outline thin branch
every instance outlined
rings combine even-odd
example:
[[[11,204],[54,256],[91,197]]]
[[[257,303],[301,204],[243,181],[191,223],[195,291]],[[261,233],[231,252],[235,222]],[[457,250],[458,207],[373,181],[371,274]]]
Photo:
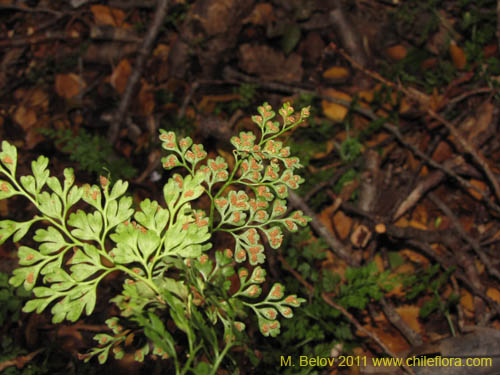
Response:
[[[115,116],[110,126],[108,133],[109,140],[111,144],[114,144],[118,136],[121,123],[123,122],[127,111],[142,73],[145,63],[150,54],[154,42],[159,32],[165,18],[167,12],[168,0],[158,0],[153,21],[146,35],[143,43],[139,51],[135,66],[127,82],[127,86]]]
[[[384,352],[391,356],[391,357],[396,358],[396,354],[391,351],[383,342],[377,335],[371,332],[361,325],[356,318],[343,307],[334,302],[324,291],[321,296],[325,303],[326,303],[335,309],[341,312],[356,328],[367,336],[380,346]],[[294,269],[291,266],[281,254],[279,254],[278,258],[283,265],[303,286],[307,288],[310,293],[314,293],[314,286],[309,283]],[[409,374],[413,374],[412,370],[405,366],[404,368]]]

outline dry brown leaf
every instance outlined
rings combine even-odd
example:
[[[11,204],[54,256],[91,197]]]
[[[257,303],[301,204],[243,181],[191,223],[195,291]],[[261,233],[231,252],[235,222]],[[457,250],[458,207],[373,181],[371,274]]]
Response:
[[[335,233],[334,232],[332,221],[332,217],[337,208],[333,205],[330,205],[322,210],[318,216],[321,222],[329,229],[331,233]]]
[[[25,130],[29,129],[30,128],[36,123],[37,119],[37,115],[35,111],[31,108],[26,107],[23,105],[19,105],[21,106],[18,106],[14,114],[13,118],[15,122],[19,125]]]
[[[394,61],[399,61],[403,59],[407,56],[407,48],[402,45],[395,45],[393,46],[385,49],[385,54]]]
[[[128,59],[123,59],[115,68],[112,73],[109,80],[111,85],[119,94],[123,94],[126,88],[128,79],[131,73],[132,69],[131,65]]]
[[[424,256],[417,252],[409,249],[404,249],[400,251],[400,255],[405,257],[409,259],[411,261],[418,264],[422,264],[424,267],[428,265],[429,264],[429,260]]]
[[[228,94],[212,95],[207,95],[203,96],[203,97],[198,105],[199,109],[204,112],[211,113],[213,112],[217,103],[222,103],[229,102],[242,99],[240,95],[236,93],[232,93]]]
[[[143,81],[141,87],[141,89],[138,95],[139,109],[141,114],[145,116],[151,115],[153,113],[155,106],[155,102],[154,93],[151,86],[147,82]]]
[[[330,68],[323,72],[323,78],[328,79],[336,80],[343,79],[349,77],[350,73],[349,69],[346,68],[341,66],[335,66]]]
[[[451,42],[449,48],[449,52],[451,56],[454,67],[459,70],[463,70],[465,67],[467,62],[465,52],[461,48],[456,45],[456,42],[452,41]]]
[[[66,74],[60,74],[56,75],[55,82],[55,90],[58,95],[66,99],[70,99],[74,97],[80,93],[86,86],[85,81],[81,77],[74,73],[70,73]]]
[[[413,220],[422,224],[426,226],[428,222],[428,213],[427,208],[423,205],[417,205],[414,210],[412,214],[412,220]]]
[[[337,211],[333,217],[333,225],[341,240],[345,240],[348,236],[350,232],[352,225],[352,219],[344,214],[342,211]]]
[[[312,154],[311,158],[314,159],[320,159],[325,157],[328,155],[334,150],[335,146],[335,141],[332,139],[331,139],[326,142],[326,150],[324,151],[319,151]]]
[[[272,5],[268,3],[257,3],[251,13],[247,18],[243,20],[243,23],[250,23],[256,25],[266,25],[271,21],[275,20],[275,18]]]
[[[373,259],[373,262],[374,260],[376,266],[379,273],[383,273],[385,269],[384,266],[384,262],[380,254],[376,254]]]
[[[432,157],[433,160],[439,163],[441,163],[444,161],[449,159],[452,155],[453,154],[452,149],[449,144],[449,143],[445,141],[441,141],[436,148],[436,149]]]
[[[486,293],[488,297],[495,301],[495,302],[500,303],[500,292],[498,289],[489,287],[491,288],[488,288],[487,293]]]
[[[322,109],[325,116],[332,120],[336,122],[342,122],[347,114],[349,110],[343,106],[326,100],[322,100]],[[351,96],[343,92],[333,89],[330,88],[323,90],[322,95],[338,99],[344,100],[349,102],[352,100]]]
[[[419,314],[420,308],[416,306],[412,305],[406,305],[395,308],[399,314],[405,323],[417,333],[422,333],[422,327],[419,321]]]
[[[488,187],[483,181],[474,179],[470,179],[470,184],[479,190],[485,193],[488,191]],[[477,191],[472,189],[468,189],[468,191],[475,199],[480,200],[482,199],[482,195],[478,192]]]
[[[125,25],[124,22],[126,15],[122,10],[113,8],[103,5],[94,5],[90,7],[90,8],[93,15],[95,23],[99,25],[110,25],[116,27],[122,27]]]
[[[303,76],[302,57],[296,53],[292,53],[287,58],[282,52],[277,51],[266,45],[241,44],[239,48],[239,64],[240,68],[248,73],[256,74],[262,78],[272,80],[283,82],[300,82]]]
[[[463,288],[461,289],[460,298],[460,305],[467,310],[471,312],[474,312],[475,308],[473,297],[470,292]]]

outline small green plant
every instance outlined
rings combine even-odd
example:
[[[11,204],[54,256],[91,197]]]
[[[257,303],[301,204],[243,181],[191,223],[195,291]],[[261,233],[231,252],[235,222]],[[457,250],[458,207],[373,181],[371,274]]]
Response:
[[[459,301],[459,297],[454,292],[446,298],[442,296],[442,290],[448,281],[451,275],[454,271],[454,268],[450,268],[439,274],[440,264],[435,264],[416,274],[409,275],[403,279],[403,284],[408,290],[406,297],[409,300],[413,300],[424,293],[431,292],[432,298],[426,301],[421,307],[419,313],[421,318],[428,318],[432,313],[437,312],[444,316],[450,328],[450,332],[455,336],[455,330],[451,316],[451,310],[456,306]]]
[[[74,134],[72,130],[66,129],[59,130],[47,129],[42,129],[41,133],[46,136],[55,140],[56,144],[60,145],[63,152],[69,154],[70,160],[77,162],[84,171],[101,174],[107,169],[110,173],[113,180],[119,178],[132,178],[138,171],[124,159],[117,156],[114,151],[112,146],[105,137],[98,135],[92,135],[83,129],[79,129],[78,133]]]
[[[31,294],[22,287],[15,288],[8,284],[8,276],[6,273],[0,272],[0,326],[3,326],[8,320],[15,321],[19,318],[21,310],[22,305],[24,301]]]
[[[294,173],[300,165],[298,158],[290,156],[290,149],[275,139],[305,120],[310,112],[305,107],[297,115],[288,103],[279,110],[283,122],[273,121],[275,114],[266,102],[251,119],[260,127],[259,138],[253,132],[243,132],[231,139],[234,159],[228,163],[223,157],[209,158],[202,145],[196,144],[189,137],[178,139],[174,132],[161,131],[162,147],[172,153],[161,160],[165,169],[181,167],[186,174],[175,173],[163,187],[164,205],[149,199],[140,202],[138,210],[132,208],[132,198],[125,195],[128,183],[119,180],[112,185],[106,177],[101,176],[99,185],[76,186],[72,169],[64,169],[64,182],[49,176],[48,159],[43,156],[32,162],[32,175],[16,177],[17,149],[6,141],[2,141],[0,172],[7,180],[0,180],[0,200],[18,195],[28,199],[42,213],[25,222],[0,221],[0,243],[12,235],[15,242],[21,240],[33,224],[44,226],[35,231],[33,240],[39,244],[35,248],[24,246],[19,247],[19,265],[8,282],[34,292],[34,296],[24,306],[23,311],[40,313],[50,306],[54,323],[78,320],[83,313],[90,315],[95,308],[99,284],[111,273],[121,272],[125,276],[122,292],[110,300],[119,308],[120,314],[105,321],[110,331],[94,336],[100,345],[81,357],[87,361],[94,356],[103,364],[111,353],[118,359],[124,356],[127,343],[133,342],[135,359],[141,361],[148,355],[170,359],[177,374],[214,374],[231,348],[242,340],[248,310],[256,315],[260,332],[265,336],[277,336],[280,330],[279,314],[286,318],[293,317],[292,307],[299,307],[304,300],[294,295],[285,296],[283,284],[274,283],[262,301],[255,300],[262,294],[267,272],[260,266],[265,260],[263,237],[274,250],[281,246],[284,229],[293,232],[310,220],[299,210],[286,215],[287,188],[296,189],[303,179]],[[209,252],[218,234],[232,245]],[[209,199],[208,215],[201,208],[203,194]],[[249,266],[234,267],[248,260]],[[81,199],[88,206],[82,210]],[[147,339],[137,339],[143,332]]]

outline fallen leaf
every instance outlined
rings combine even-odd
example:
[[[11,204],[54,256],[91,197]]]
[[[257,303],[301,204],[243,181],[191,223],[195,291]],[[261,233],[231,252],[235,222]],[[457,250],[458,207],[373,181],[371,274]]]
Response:
[[[487,291],[486,294],[487,296],[493,300],[498,303],[500,303],[500,292],[498,289],[490,287]]]
[[[395,61],[399,61],[403,59],[407,56],[407,50],[404,46],[400,45],[395,45],[393,46],[385,49],[385,53],[391,60]]]
[[[444,161],[449,159],[452,155],[453,154],[452,149],[448,142],[444,141],[441,141],[436,148],[435,152],[433,153],[432,158],[435,162],[440,163]]]
[[[419,321],[419,314],[420,308],[416,306],[412,305],[406,305],[395,308],[396,310],[406,324],[416,332],[418,333],[422,333],[422,327]]]
[[[428,265],[430,263],[428,259],[424,256],[417,252],[409,249],[404,249],[400,251],[401,255],[406,257],[407,258],[411,261],[415,263],[423,265],[424,267]]]
[[[126,15],[122,10],[118,9],[111,8],[107,6],[103,5],[92,5],[90,9],[94,17],[95,23],[99,25],[110,25],[116,27],[120,27],[124,26],[124,22]]]
[[[466,64],[466,57],[465,52],[461,48],[457,46],[455,41],[451,41],[449,48],[449,52],[451,56],[454,67],[459,70],[463,70],[465,68]]]
[[[460,299],[460,305],[467,310],[471,311],[469,312],[474,312],[475,308],[473,297],[470,292],[465,289],[461,288]]]
[[[487,186],[483,181],[474,179],[470,179],[470,184],[476,188],[484,193],[488,192],[488,188]],[[469,194],[471,194],[475,199],[480,200],[482,199],[482,195],[478,192],[477,191],[472,189],[468,189]]]
[[[66,74],[60,74],[56,75],[55,82],[55,90],[58,95],[66,99],[70,99],[74,97],[80,93],[86,86],[85,81],[81,77],[76,74],[72,73]]]
[[[273,13],[273,8],[271,4],[267,3],[257,3],[249,16],[243,20],[243,23],[250,23],[256,25],[266,25],[272,21],[276,19]]]
[[[336,80],[343,79],[347,78],[350,74],[349,70],[347,68],[340,66],[335,66],[330,68],[323,72],[323,78],[328,79]]]
[[[148,82],[142,81],[141,89],[138,95],[139,108],[142,115],[147,116],[152,114],[154,110],[155,106],[155,101],[154,94],[152,86],[147,83]]]
[[[349,111],[346,107],[336,103],[331,102],[327,100],[322,100],[322,109],[325,116],[332,120],[336,122],[342,122]],[[337,99],[339,99],[350,102],[352,100],[351,96],[343,92],[334,89],[328,88],[321,93],[325,96],[328,96]]]
[[[23,105],[19,105],[21,106],[18,106],[15,112],[13,117],[14,121],[18,124],[25,130],[29,129],[30,128],[35,124],[37,120],[37,116],[35,111],[31,108],[28,108]]]
[[[341,240],[345,240],[348,236],[350,232],[352,225],[352,219],[344,214],[342,211],[337,211],[333,217],[333,225]]]
[[[132,68],[128,59],[123,59],[115,68],[112,73],[110,77],[109,81],[111,85],[119,94],[123,94],[126,88],[127,82],[132,70]]]
[[[239,67],[247,73],[256,74],[263,79],[284,82],[300,82],[303,76],[302,57],[296,53],[292,53],[287,57],[281,52],[279,52],[266,45],[260,45],[242,44],[239,49]]]

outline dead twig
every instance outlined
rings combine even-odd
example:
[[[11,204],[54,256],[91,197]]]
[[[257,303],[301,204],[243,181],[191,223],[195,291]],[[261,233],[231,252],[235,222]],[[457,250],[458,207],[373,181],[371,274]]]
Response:
[[[128,108],[134,94],[136,86],[141,76],[146,60],[150,54],[151,49],[166,15],[168,4],[168,0],[158,0],[153,21],[144,39],[144,41],[139,50],[135,66],[127,82],[127,86],[116,113],[108,131],[109,143],[114,144],[118,136],[121,123],[123,122]]]
[[[396,358],[396,354],[391,351],[383,342],[377,335],[371,332],[361,325],[355,317],[351,314],[343,307],[334,302],[324,291],[321,295],[323,301],[335,309],[339,311],[360,331],[371,339],[380,346],[384,352],[394,358]],[[285,268],[311,293],[315,292],[314,291],[314,286],[309,283],[294,269],[290,265],[283,256],[279,253],[278,258]],[[408,367],[402,367],[410,374],[414,374]]]
[[[490,183],[493,187],[495,192],[496,197],[500,202],[500,187],[495,176],[484,159],[475,148],[474,146],[469,143],[455,127],[455,126],[445,119],[431,108],[427,107],[426,110],[427,114],[445,126],[452,136],[452,141],[457,143],[465,152],[469,154],[472,158],[483,170]],[[416,100],[418,103],[423,95],[414,89],[410,90],[387,80],[375,72],[373,72],[365,68],[341,49],[337,48],[332,42],[331,47],[338,52],[355,68],[384,84],[404,94],[409,98]]]

